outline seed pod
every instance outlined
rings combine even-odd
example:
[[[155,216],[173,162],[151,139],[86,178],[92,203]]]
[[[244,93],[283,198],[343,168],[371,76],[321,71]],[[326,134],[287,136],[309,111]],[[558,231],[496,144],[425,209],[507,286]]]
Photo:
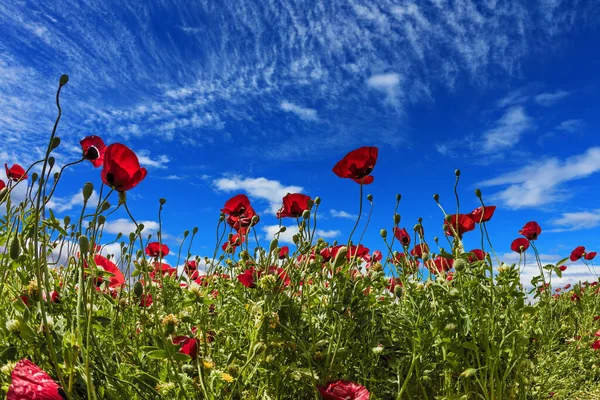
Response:
[[[59,83],[61,87],[67,84],[69,80],[69,76],[66,74],[62,74],[60,78]]]
[[[59,146],[61,141],[60,137],[54,137],[51,144],[51,150],[53,150],[57,148]]]
[[[310,217],[310,211],[308,210],[304,210],[302,214],[302,217],[305,219],[309,219]]]
[[[439,193],[438,195],[437,193],[433,195],[433,197],[434,201],[439,202]]]
[[[277,239],[273,239],[270,244],[269,252],[273,252],[277,247],[278,245],[278,241]]]
[[[162,198],[160,198],[159,201],[160,205],[164,205],[166,203],[166,199]]]
[[[373,200],[373,196],[372,194],[368,194],[367,196],[367,200],[370,202],[374,201]]]
[[[317,196],[314,200],[314,202],[317,206],[320,205],[321,201],[321,198]]]
[[[11,243],[10,250],[10,256],[12,260],[17,260],[20,254],[20,246],[19,242],[18,237],[16,234],[15,236]]]
[[[85,255],[88,253],[89,249],[89,241],[87,237],[88,236],[83,235],[79,237],[79,240],[80,250],[83,255]]]
[[[385,229],[381,229],[380,232],[380,236],[384,239],[386,239],[387,235],[387,230]]]
[[[84,185],[83,190],[83,194],[84,202],[87,202],[93,193],[94,186],[93,185],[91,182],[86,182]]]
[[[142,282],[137,281],[134,285],[134,293],[136,297],[141,297],[143,293],[143,287],[141,283]]]

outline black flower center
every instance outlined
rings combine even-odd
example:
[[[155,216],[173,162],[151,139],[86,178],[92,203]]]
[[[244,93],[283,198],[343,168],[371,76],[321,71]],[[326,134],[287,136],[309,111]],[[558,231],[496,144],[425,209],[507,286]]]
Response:
[[[94,160],[98,159],[100,155],[98,149],[94,146],[90,146],[85,153],[84,157],[89,160]]]

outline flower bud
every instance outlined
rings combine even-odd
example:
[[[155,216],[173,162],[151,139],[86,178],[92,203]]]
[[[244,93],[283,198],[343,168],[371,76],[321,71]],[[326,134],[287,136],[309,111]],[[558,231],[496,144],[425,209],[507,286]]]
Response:
[[[32,173],[31,180],[32,184],[36,184],[35,183],[39,177],[39,176],[36,172]]]
[[[83,195],[84,203],[87,203],[93,192],[94,187],[92,183],[91,182],[87,182],[84,184],[83,191]]]
[[[18,336],[19,335],[20,335],[21,330],[21,326],[20,321],[16,319],[11,319],[13,320],[8,320],[5,325],[8,331],[13,334]]]
[[[82,255],[86,255],[88,253],[89,249],[89,241],[87,237],[88,236],[82,235],[79,238],[80,251]]]
[[[454,261],[453,265],[456,271],[459,272],[463,270],[468,266],[468,262],[466,260],[459,258]]]
[[[401,218],[400,214],[396,214],[398,213],[394,214],[394,222],[397,226],[400,223],[401,219]]]
[[[316,198],[315,196],[314,202],[317,206],[320,205],[321,201],[321,198],[317,196]]]
[[[198,228],[196,227],[194,227],[192,231],[192,232],[194,235],[198,232]]]
[[[166,199],[162,198],[160,198],[159,201],[160,205],[164,205],[166,203]]]
[[[437,193],[433,195],[433,198],[436,203],[439,202],[439,193],[438,195]]]
[[[476,188],[478,189],[475,189],[475,195],[479,198],[481,198],[482,194],[480,189]]]
[[[20,246],[19,242],[18,237],[16,234],[15,236],[11,242],[10,251],[10,258],[13,260],[19,259],[18,258],[20,254]]]
[[[189,230],[185,230],[183,233],[183,237],[186,238],[189,234]]]
[[[373,196],[372,194],[368,194],[367,196],[367,200],[370,202],[374,201],[373,200]]]
[[[101,208],[101,212],[107,211],[111,206],[107,201],[104,201]]]
[[[63,220],[65,227],[67,227],[70,223],[71,219],[70,216],[65,216]]]
[[[396,201],[398,202],[402,201],[401,200],[402,195],[401,194],[397,194],[396,197]]]
[[[61,87],[67,84],[69,80],[69,76],[65,74],[62,74],[59,80],[59,84]]]
[[[55,158],[53,157],[49,157],[48,160],[48,164],[51,170],[55,163]]]
[[[51,150],[53,150],[57,148],[59,146],[61,141],[60,137],[54,137],[51,144]]]
[[[305,220],[310,218],[310,211],[308,210],[304,210],[302,214],[303,219],[305,219]]]
[[[298,244],[299,242],[299,236],[300,235],[297,234],[293,235],[292,239],[294,244]]]
[[[132,231],[129,235],[129,240],[130,242],[134,242],[135,240],[135,233],[133,232]]]
[[[256,225],[259,221],[259,217],[258,215],[254,215],[251,220],[251,225]]]
[[[277,239],[273,239],[270,244],[269,252],[272,252],[277,249],[278,244],[278,240]]]
[[[461,172],[459,171],[461,170],[457,169],[455,171],[455,176],[458,177],[459,177]]]
[[[141,224],[138,224],[137,231],[136,229],[137,233],[141,233],[144,230],[145,226],[143,223],[139,223]]]
[[[106,217],[104,215],[100,215],[98,218],[98,225],[104,225],[104,224],[106,221]]]
[[[137,281],[134,285],[134,289],[133,291],[136,297],[141,297],[143,293],[143,287],[141,283],[142,282]]]
[[[279,231],[280,233],[284,233],[285,232],[287,228],[284,226],[282,226]]]
[[[386,239],[387,235],[387,233],[386,229],[381,229],[380,232],[380,236],[384,239]]]

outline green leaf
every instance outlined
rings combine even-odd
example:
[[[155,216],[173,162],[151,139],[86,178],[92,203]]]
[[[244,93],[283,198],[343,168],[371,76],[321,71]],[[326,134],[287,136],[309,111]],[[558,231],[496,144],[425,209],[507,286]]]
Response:
[[[463,342],[462,345],[465,348],[473,351],[477,351],[479,350],[478,346],[474,343],[468,342]]]
[[[8,345],[0,354],[0,361],[4,363],[5,363],[10,360],[14,360],[16,358],[17,354],[17,348],[12,345]]]
[[[179,361],[186,362],[192,359],[191,358],[191,357],[185,354],[181,353],[177,353],[172,356],[174,360]]]
[[[111,324],[111,319],[103,316],[95,316],[94,318],[93,316],[93,321],[98,323],[102,326],[105,327]]]
[[[166,351],[162,350],[155,350],[147,353],[146,352],[146,356],[149,358],[158,359],[166,359],[167,357],[168,356]]]

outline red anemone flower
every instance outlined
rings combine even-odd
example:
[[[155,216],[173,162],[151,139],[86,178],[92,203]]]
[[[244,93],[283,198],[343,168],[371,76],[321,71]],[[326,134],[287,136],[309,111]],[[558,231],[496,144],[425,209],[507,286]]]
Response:
[[[279,259],[285,259],[289,254],[289,247],[287,246],[282,246],[279,253]]]
[[[324,400],[369,400],[370,393],[365,387],[354,382],[343,380],[339,380],[337,381],[329,382],[322,386],[316,386]]]
[[[22,179],[26,179],[29,177],[28,176],[25,172],[24,168],[17,164],[15,164],[10,168],[8,168],[8,164],[5,163],[5,167],[6,173],[7,178],[13,181],[18,181]]]
[[[402,228],[394,227],[393,231],[396,238],[404,246],[409,246],[411,242],[411,238],[406,229]]]
[[[186,275],[192,279],[196,279],[198,276],[198,270],[197,272],[198,265],[196,261],[194,260],[187,260],[184,265],[184,271]]]
[[[0,191],[6,187],[6,185],[4,181],[2,180],[0,180]]]
[[[468,252],[473,254],[474,255],[469,255],[468,258],[469,262],[474,263],[472,262],[480,261],[484,260],[486,256],[486,253],[480,249],[473,249]]]
[[[83,158],[89,160],[95,168],[96,168],[102,165],[104,160],[104,154],[106,150],[106,147],[103,141],[100,137],[92,135],[84,138],[80,142],[83,154]]]
[[[453,268],[454,259],[449,259],[438,256],[433,261],[433,268],[429,267],[430,271],[435,273],[438,272],[446,272]]]
[[[147,255],[154,258],[163,257],[169,254],[169,249],[167,245],[159,243],[160,242],[152,242],[148,244],[145,250],[145,251]]]
[[[591,348],[594,350],[599,350],[600,348],[600,340],[597,339],[591,344]]]
[[[486,206],[484,207],[479,207],[474,210],[469,214],[473,221],[477,223],[484,222],[488,222],[492,217],[496,209],[496,206]]]
[[[139,306],[144,307],[150,307],[153,303],[153,298],[151,294],[149,293],[145,293],[141,295]]]
[[[475,229],[475,221],[471,218],[470,214],[454,214],[449,216],[448,220],[444,222],[445,230],[445,234],[448,236],[454,236],[457,232],[460,239],[464,233],[471,231]]]
[[[287,217],[296,218],[300,218],[305,210],[309,210],[310,206],[309,203],[313,200],[308,196],[303,194],[297,193],[292,194],[288,194],[283,197],[283,205],[281,209],[277,212],[277,218],[283,218]]]
[[[39,367],[27,359],[22,359],[16,365],[11,374],[12,382],[6,395],[6,400],[27,400],[31,399],[50,400],[63,400],[62,390],[58,384],[44,371]]]
[[[223,251],[228,251],[235,252],[235,249],[245,241],[244,236],[237,234],[235,234],[231,236],[231,241],[225,242],[222,246]]]
[[[584,258],[587,260],[593,260],[597,254],[597,252],[590,252],[586,254]]]
[[[429,253],[429,249],[427,244],[426,243],[416,244],[415,246],[410,252],[411,255],[417,258],[422,258],[424,254],[425,254]]]
[[[541,228],[538,223],[534,221],[529,221],[531,222],[526,223],[524,227],[519,231],[520,234],[524,236],[531,241],[536,240],[541,233]]]
[[[585,247],[583,246],[578,246],[571,252],[570,259],[573,262],[578,260],[584,255],[585,251]]]
[[[147,176],[147,169],[140,167],[138,158],[134,152],[125,145],[118,143],[114,143],[107,147],[104,154],[103,168],[101,174],[102,182],[120,192],[128,191],[140,183]]]
[[[195,338],[191,338],[187,336],[177,336],[172,339],[172,343],[176,345],[180,344],[182,345],[179,351],[179,353],[185,354],[189,356],[194,360],[197,358],[198,352],[198,344],[199,340]]]
[[[389,278],[389,280],[387,284],[386,283],[386,287],[390,292],[394,293],[394,290],[396,286],[402,287],[403,285],[401,280],[398,276],[397,278]]]
[[[272,267],[269,267],[269,274],[275,274],[282,285],[287,287],[291,284],[291,280],[283,268],[278,267],[274,266],[270,266]]]
[[[176,276],[177,272],[177,268],[173,268],[169,265],[165,263],[156,262],[154,265],[154,269],[149,275],[153,280],[156,275],[160,270],[162,277],[168,276],[173,277],[171,276]]]
[[[350,152],[333,167],[333,171],[338,177],[351,179],[360,184],[370,184],[375,180],[370,174],[374,168],[378,157],[378,147],[362,147]]]
[[[124,284],[125,280],[124,275],[116,265],[106,258],[100,255],[96,255],[93,260],[98,267],[102,267],[103,270],[113,275],[109,279],[109,287],[114,288],[120,287]]]
[[[237,276],[237,279],[245,286],[249,288],[254,288],[256,287],[256,283],[255,276],[257,280],[260,277],[261,273],[260,271],[256,271],[254,267],[250,267],[252,268],[246,270],[242,273]]]
[[[563,271],[567,270],[567,266],[563,265],[559,267],[559,269],[561,272],[565,272]]]
[[[516,238],[511,244],[511,250],[518,253],[522,253],[528,249],[530,245],[529,240],[524,238]]]

